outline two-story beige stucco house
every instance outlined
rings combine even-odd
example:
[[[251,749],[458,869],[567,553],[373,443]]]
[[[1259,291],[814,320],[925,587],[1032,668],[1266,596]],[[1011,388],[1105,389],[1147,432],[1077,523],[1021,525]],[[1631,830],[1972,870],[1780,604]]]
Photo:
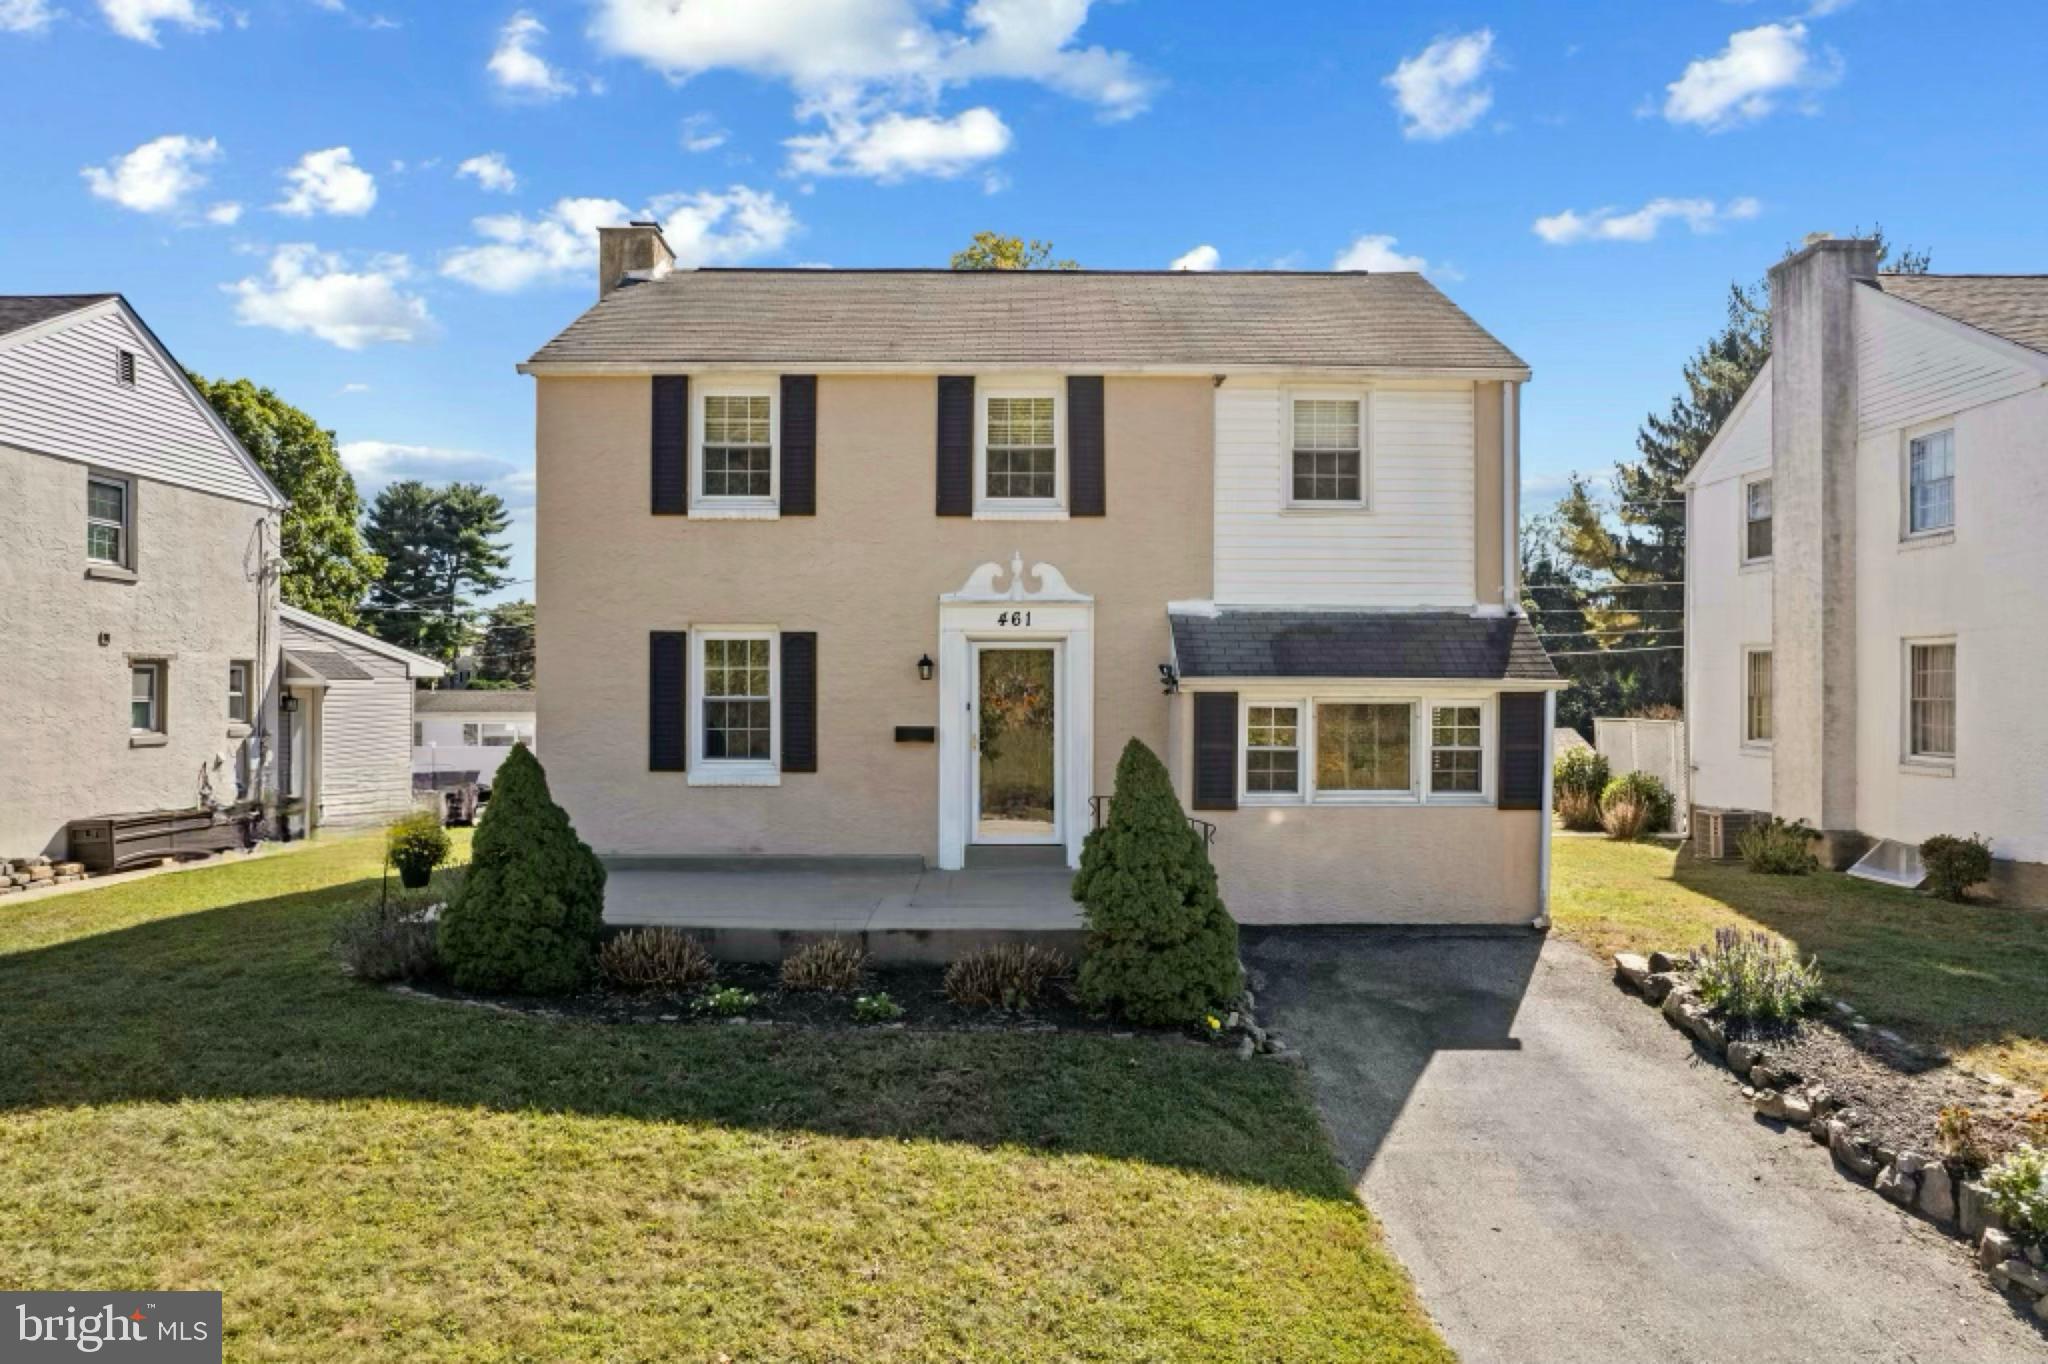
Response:
[[[1191,813],[1217,826],[1213,852],[1233,913],[1250,922],[1533,922],[1545,913],[1553,671],[1516,604],[1517,431],[1525,364],[1417,274],[676,270],[657,227],[604,230],[599,302],[521,367],[537,380],[539,693],[550,781],[582,834],[606,855],[732,860],[911,855],[943,869],[972,865],[986,849],[1025,844],[1071,866],[1132,736],[1161,752]]]
[[[1879,841],[1863,872],[1911,884],[1922,876],[1916,845],[1935,834],[1988,836],[2000,894],[2025,903],[2048,904],[2048,732],[2031,699],[2048,657],[2048,536],[2048,277],[1880,274],[1873,240],[1820,239],[1771,270],[1772,354],[1688,480],[1686,706],[1695,798],[1710,833],[1764,812],[1805,821],[1826,834],[1832,861],[1846,866]]]

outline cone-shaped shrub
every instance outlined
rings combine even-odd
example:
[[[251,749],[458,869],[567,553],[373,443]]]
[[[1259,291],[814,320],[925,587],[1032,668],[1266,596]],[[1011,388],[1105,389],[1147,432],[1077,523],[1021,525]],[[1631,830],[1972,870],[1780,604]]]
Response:
[[[499,769],[473,843],[471,865],[454,902],[442,913],[439,942],[442,963],[458,987],[546,994],[570,991],[588,977],[601,924],[605,870],[592,850],[578,838],[565,812],[551,800],[541,765],[525,746],[514,746]]]
[[[1146,1024],[1187,1024],[1235,996],[1241,987],[1236,927],[1219,898],[1216,875],[1200,834],[1189,826],[1161,760],[1141,742],[1132,738],[1120,757],[1109,821],[1088,835],[1072,895],[1082,904],[1089,945],[1076,980],[1083,1000]]]

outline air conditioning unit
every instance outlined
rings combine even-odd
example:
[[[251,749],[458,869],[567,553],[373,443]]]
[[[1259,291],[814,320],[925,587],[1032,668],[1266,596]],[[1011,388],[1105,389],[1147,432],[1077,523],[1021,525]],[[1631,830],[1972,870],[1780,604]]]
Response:
[[[1747,829],[1764,817],[1749,811],[1711,809],[1696,806],[1691,813],[1694,858],[1711,861],[1728,861],[1739,857],[1739,839]]]

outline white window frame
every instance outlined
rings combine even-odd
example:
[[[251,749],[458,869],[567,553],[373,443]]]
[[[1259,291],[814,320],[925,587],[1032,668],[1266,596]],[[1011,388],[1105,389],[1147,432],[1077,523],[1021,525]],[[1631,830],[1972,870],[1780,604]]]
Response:
[[[1292,513],[1348,515],[1372,510],[1372,407],[1370,390],[1359,387],[1288,387],[1282,389],[1280,470],[1281,478],[1281,508]],[[1359,409],[1359,475],[1360,495],[1357,500],[1300,500],[1294,495],[1295,405],[1302,401],[1355,401]]]
[[[974,408],[974,518],[994,520],[1032,520],[1067,519],[1069,488],[1068,412],[1064,384],[1056,378],[1037,379],[1007,378],[1003,383],[976,386]],[[987,492],[989,403],[993,399],[1022,399],[1050,398],[1053,403],[1053,434],[1055,449],[1055,495],[1051,499],[1033,498],[991,497]]]
[[[1739,483],[1738,548],[1739,563],[1744,567],[1767,565],[1773,560],[1775,547],[1775,487],[1770,472],[1742,478]],[[1750,555],[1750,528],[1753,523],[1750,514],[1750,490],[1761,484],[1770,486],[1771,505],[1772,553],[1754,556]]]
[[[1740,700],[1740,710],[1738,718],[1738,740],[1740,748],[1755,752],[1769,752],[1773,746],[1775,730],[1775,660],[1772,646],[1768,644],[1742,646],[1740,663],[1741,673],[1738,689]],[[1752,661],[1758,654],[1770,658],[1771,708],[1766,713],[1772,736],[1761,740],[1753,737],[1750,724],[1753,697],[1752,686]]]
[[[1955,536],[1957,514],[1956,487],[1960,480],[1960,443],[1957,438],[1957,423],[1952,417],[1906,429],[1902,432],[1900,460],[1901,518],[1901,542],[1920,542],[1949,540]],[[1920,529],[1914,527],[1912,456],[1914,443],[1943,433],[1948,432],[1951,458],[1950,520],[1947,525]]]
[[[132,737],[158,737],[167,735],[167,663],[165,659],[130,659],[129,668],[131,678],[129,724],[128,728]],[[151,675],[150,722],[147,726],[136,726],[133,720],[134,678],[145,671]]]
[[[719,625],[694,627],[689,631],[688,743],[687,783],[692,786],[779,786],[782,731],[780,684],[780,628],[760,625]],[[705,643],[712,640],[766,640],[768,644],[770,751],[767,759],[706,758],[703,717],[707,694],[704,678]]]
[[[778,519],[780,514],[780,404],[779,381],[771,377],[719,375],[714,378],[699,376],[690,385],[689,479],[688,516],[700,519]],[[768,398],[769,410],[770,491],[767,496],[709,496],[704,493],[705,401],[713,397]]]
[[[1496,804],[1497,699],[1490,695],[1453,691],[1372,691],[1335,683],[1298,689],[1252,688],[1239,690],[1237,745],[1238,805],[1249,807],[1278,806],[1488,807]],[[1320,789],[1317,783],[1318,706],[1338,704],[1404,705],[1410,716],[1410,770],[1407,790],[1363,792]],[[1299,790],[1293,794],[1249,791],[1248,763],[1251,707],[1293,706],[1298,714]],[[1477,707],[1480,713],[1480,792],[1438,792],[1430,791],[1433,707]]]
[[[87,564],[101,568],[132,569],[134,561],[135,488],[133,479],[94,470],[87,473],[86,523],[88,530]],[[91,490],[94,483],[119,488],[122,496],[122,518],[118,523],[93,515],[91,511]],[[115,526],[119,535],[119,554],[113,559],[97,558],[90,551],[90,528],[94,526]]]
[[[230,725],[246,726],[252,724],[254,668],[252,663],[246,660],[230,660],[227,699],[227,718]],[[235,712],[238,697],[241,704],[242,713],[238,716]],[[239,673],[241,681],[239,691],[236,685],[236,678]]]
[[[1901,640],[1901,690],[1900,738],[1902,767],[1909,770],[1953,775],[1956,765],[1956,754],[1921,753],[1915,750],[1913,727],[1913,653],[1916,648],[1945,647],[1951,649],[1951,689],[1955,693],[1950,702],[1954,710],[1951,738],[1956,747],[1960,748],[1961,697],[1960,693],[1961,653],[1955,635],[1923,637],[1909,637]]]

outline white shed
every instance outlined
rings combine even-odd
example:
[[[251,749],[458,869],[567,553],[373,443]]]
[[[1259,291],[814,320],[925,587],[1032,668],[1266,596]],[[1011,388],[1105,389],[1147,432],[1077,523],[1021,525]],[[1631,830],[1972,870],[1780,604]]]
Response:
[[[466,689],[422,691],[415,698],[412,743],[412,770],[416,774],[476,771],[479,785],[488,791],[497,769],[515,744],[536,749],[536,693],[531,690]]]
[[[416,681],[438,679],[445,671],[442,664],[288,605],[280,613],[286,699],[281,740],[282,781],[291,836],[300,838],[321,828],[378,824],[406,811],[412,805],[411,740]]]

